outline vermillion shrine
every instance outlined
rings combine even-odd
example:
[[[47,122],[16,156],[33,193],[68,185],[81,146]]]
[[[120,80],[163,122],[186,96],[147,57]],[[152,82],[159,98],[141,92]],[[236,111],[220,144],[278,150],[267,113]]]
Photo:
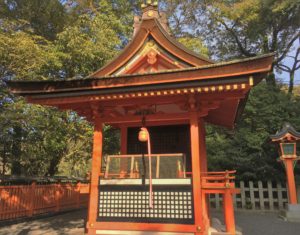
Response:
[[[105,66],[84,79],[78,79],[47,81],[15,81],[9,83],[12,93],[25,97],[30,103],[56,107],[61,110],[73,110],[93,124],[94,129],[90,193],[86,234],[118,234],[122,235],[159,234],[167,235],[188,234],[206,235],[212,231],[208,202],[208,194],[222,194],[224,217],[227,232],[221,234],[236,234],[232,195],[239,192],[234,185],[234,171],[216,172],[208,172],[205,139],[205,123],[232,128],[241,115],[251,88],[260,82],[272,69],[273,54],[226,62],[215,62],[189,50],[175,40],[170,34],[165,14],[159,12],[156,2],[148,1],[142,7],[142,17],[134,17],[134,34],[131,41],[117,57]],[[120,155],[102,156],[103,124],[120,129],[121,137]]]

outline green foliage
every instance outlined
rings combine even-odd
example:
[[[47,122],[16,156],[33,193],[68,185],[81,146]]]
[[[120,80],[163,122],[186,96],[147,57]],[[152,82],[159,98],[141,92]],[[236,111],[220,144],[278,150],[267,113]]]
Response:
[[[42,37],[21,31],[7,30],[8,24],[3,24],[0,30],[0,73],[1,77],[21,79],[48,79],[55,76],[62,65],[61,58],[64,54],[58,51],[56,47],[53,44]]]
[[[73,23],[55,33],[54,37],[47,37],[38,30],[42,30],[46,33],[47,29],[41,29],[46,25],[35,28],[37,25],[34,19],[24,17],[30,9],[37,11],[36,4],[30,4],[37,1],[28,1],[28,5],[18,4],[10,9],[12,1],[5,1],[0,3],[10,7],[5,10],[18,10],[26,8],[19,17],[18,13],[1,12],[0,19],[0,74],[1,78],[0,89],[0,141],[0,157],[3,166],[1,170],[2,174],[6,173],[32,175],[53,175],[59,173],[63,173],[75,176],[84,176],[88,170],[91,156],[92,126],[73,112],[61,112],[56,109],[26,104],[23,99],[11,96],[7,91],[6,85],[3,79],[20,79],[24,80],[49,79],[63,79],[73,75],[84,76],[100,67],[114,56],[121,43],[121,35],[125,35],[123,26],[113,13],[108,11],[104,14],[83,14],[77,17],[70,15],[74,19]],[[109,143],[103,152],[115,152],[118,147],[117,134],[107,127],[104,133],[108,133],[104,140]]]
[[[28,80],[63,79],[76,76],[83,77],[99,68],[112,59],[127,42],[132,31],[133,15],[138,13],[139,5],[142,1],[110,0],[67,0],[63,1],[53,0],[46,1],[34,0],[0,0],[0,158],[5,167],[0,168],[0,173],[7,173],[33,175],[55,175],[85,176],[90,166],[93,129],[91,125],[72,112],[61,112],[55,109],[26,104],[23,99],[14,97],[8,92],[4,79],[24,79]],[[182,1],[167,1],[161,1],[161,8],[167,10],[173,32],[180,42],[197,53],[207,55],[209,51],[216,58],[251,56],[262,53],[277,51],[277,59],[275,65],[284,59],[292,47],[291,43],[299,32],[299,2],[295,0],[287,0],[277,1],[273,0],[207,1],[194,0]],[[250,96],[243,115],[234,132],[211,126],[207,128],[207,142],[210,170],[237,169],[239,177],[243,179],[267,179],[282,178],[284,170],[276,160],[277,156],[276,149],[267,141],[269,134],[275,133],[281,126],[284,121],[290,121],[299,131],[300,127],[300,102],[299,97],[283,92],[280,87],[261,84],[254,89]],[[111,127],[104,127],[104,154],[113,154],[119,152],[119,133]]]
[[[44,37],[47,39],[52,40],[55,38],[56,34],[62,31],[64,26],[68,21],[68,17],[67,13],[65,9],[59,0],[49,0],[45,1],[41,0],[0,0],[0,12],[1,18],[5,18],[11,20],[26,21],[34,31],[34,34]]]
[[[274,145],[270,142],[269,135],[274,134],[281,129],[284,122],[290,122],[298,131],[300,128],[300,99],[296,97],[291,98],[286,92],[282,91],[280,87],[276,87],[262,83],[253,89],[250,95],[241,120],[237,125],[234,132],[210,126],[207,128],[207,145],[210,169],[216,170],[237,169],[239,177],[246,180],[273,179],[283,179],[284,175],[284,168],[276,161],[278,154]]]
[[[275,65],[285,57],[287,53],[291,48],[293,42],[299,37],[300,17],[300,5],[298,0],[284,0],[280,1],[272,0],[266,0],[218,1],[207,1],[206,7],[208,15],[211,19],[209,26],[211,32],[218,31],[223,29],[225,32],[216,37],[217,42],[216,49],[221,52],[226,53],[226,56],[238,55],[251,56],[263,53],[276,52],[277,54]],[[229,48],[235,48],[231,52]]]
[[[287,58],[295,57],[293,52],[299,50],[300,24],[300,4],[299,0],[232,0],[225,1],[221,0],[203,0],[173,1],[165,0],[162,4],[164,9],[167,11],[175,35],[190,34],[197,38],[201,37],[203,42],[205,43],[214,59],[228,59],[244,57],[249,57],[272,52],[277,53],[273,64],[278,71],[287,71],[290,75],[290,94],[293,88],[295,69],[299,70],[299,52],[294,60],[294,64],[287,62]],[[275,82],[271,75],[267,80],[271,83]]]
[[[122,30],[121,22],[115,18],[113,19],[111,15],[96,14],[95,16],[84,15],[80,16],[74,24],[68,27],[62,32],[58,34],[56,44],[60,51],[66,54],[62,61],[63,65],[63,70],[65,71],[66,77],[84,76],[101,67],[116,54],[117,47],[120,46],[121,42],[117,32]]]
[[[202,41],[198,38],[188,37],[182,37],[178,39],[178,43],[179,42],[185,46],[189,49],[200,55],[208,56],[209,52],[207,47],[203,45]]]

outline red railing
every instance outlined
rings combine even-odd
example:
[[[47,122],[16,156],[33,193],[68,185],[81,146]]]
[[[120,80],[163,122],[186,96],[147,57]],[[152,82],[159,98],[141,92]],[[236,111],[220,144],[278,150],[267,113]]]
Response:
[[[236,234],[234,214],[234,210],[233,203],[232,194],[240,193],[240,190],[235,188],[234,180],[236,171],[225,171],[223,172],[203,172],[201,175],[201,185],[203,196],[210,194],[222,194],[223,198],[223,206],[224,220],[226,227],[226,232],[230,234]]]
[[[2,186],[0,186],[0,221],[3,220],[15,219],[23,217],[30,217],[43,214],[50,213],[60,212],[73,209],[77,209],[87,207],[88,203],[89,188],[89,184],[83,184],[79,183],[75,184],[54,184],[40,185],[33,183],[30,185]]]
[[[234,180],[235,178],[234,174],[237,172],[235,171],[225,171],[223,172],[203,172],[201,175],[201,185],[203,190],[207,193],[224,193],[224,189],[229,189],[232,193],[236,193],[240,192],[235,188]]]

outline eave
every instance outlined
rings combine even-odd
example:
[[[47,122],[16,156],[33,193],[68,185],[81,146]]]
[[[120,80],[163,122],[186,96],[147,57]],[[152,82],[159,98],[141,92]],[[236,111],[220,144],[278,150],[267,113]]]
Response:
[[[105,90],[107,91],[115,89],[125,90],[134,87],[138,87],[157,86],[187,83],[202,82],[219,83],[228,79],[238,78],[252,76],[260,78],[268,73],[272,69],[273,54],[267,54],[269,55],[260,56],[247,59],[232,61],[228,62],[182,69],[170,70],[155,73],[126,75],[118,76],[107,76],[99,78],[91,78],[72,80],[32,81],[8,81],[8,84],[12,93],[25,96],[37,94],[55,94],[73,92],[96,91]]]
[[[70,109],[78,112],[80,116],[85,116],[88,120],[93,121],[93,106],[101,106],[103,110],[122,105],[135,105],[156,104],[156,100],[163,103],[172,103],[176,100],[181,100],[181,102],[191,96],[196,96],[199,102],[204,102],[204,106],[209,105],[210,109],[201,114],[206,121],[214,124],[230,128],[233,128],[235,123],[242,112],[249,92],[251,88],[262,80],[272,68],[273,54],[270,54],[257,57],[209,65],[205,65],[192,68],[178,69],[145,74],[137,74],[114,76],[107,76],[99,78],[90,78],[73,80],[55,81],[9,81],[8,84],[11,91],[15,94],[23,96],[31,103],[53,106],[63,110]],[[115,118],[108,116],[103,121],[109,123]],[[173,118],[172,114],[166,114],[163,119]],[[189,116],[182,114],[175,114],[185,118]],[[130,122],[135,119],[133,117],[129,119]],[[119,122],[117,118],[114,123]]]

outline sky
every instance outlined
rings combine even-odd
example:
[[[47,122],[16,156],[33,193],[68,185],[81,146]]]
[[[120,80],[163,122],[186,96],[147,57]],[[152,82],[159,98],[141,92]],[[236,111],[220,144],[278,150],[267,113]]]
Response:
[[[288,85],[289,79],[289,74],[285,72],[283,72],[280,74],[277,73],[277,77],[281,80],[282,80],[283,83],[287,83]],[[298,69],[295,74],[295,85],[300,85],[300,69]],[[293,59],[289,58],[286,58],[283,62],[285,63],[282,63],[290,67],[293,65]],[[298,41],[297,43],[294,47],[294,50],[289,54],[294,55],[295,55],[296,51],[296,49],[300,46]],[[299,57],[298,59],[300,59]]]

